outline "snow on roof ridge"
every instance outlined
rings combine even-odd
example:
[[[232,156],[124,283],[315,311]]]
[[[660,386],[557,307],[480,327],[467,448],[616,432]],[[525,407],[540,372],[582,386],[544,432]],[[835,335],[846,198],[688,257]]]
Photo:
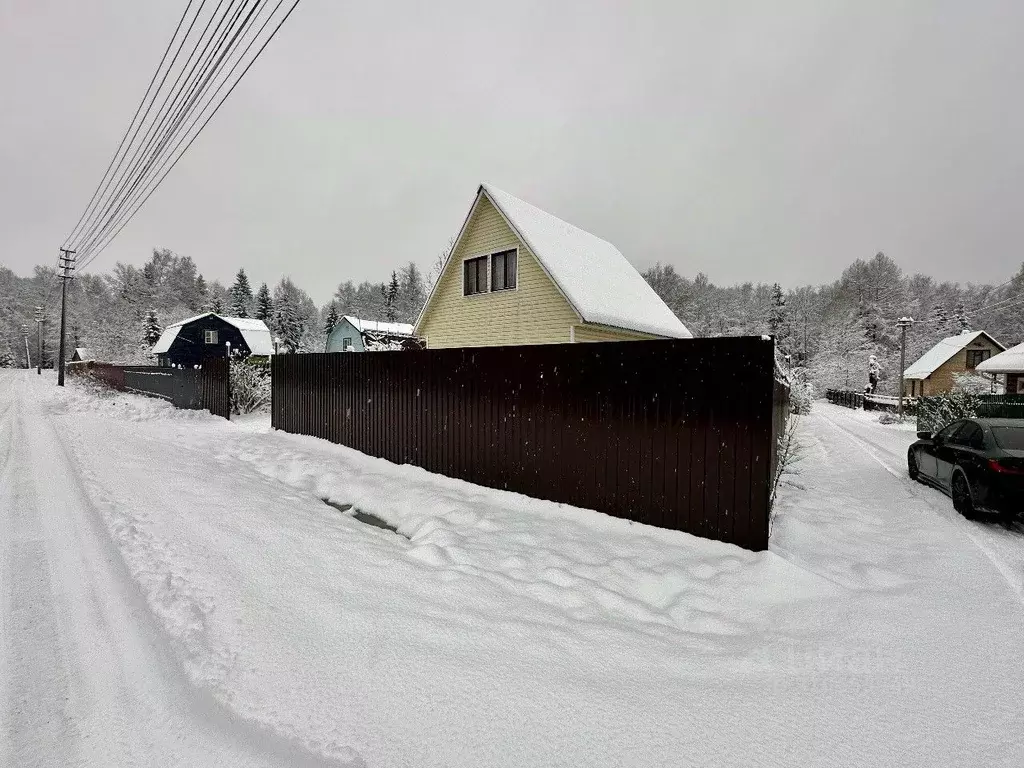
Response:
[[[219,318],[232,325],[241,329],[243,326],[250,330],[258,330],[269,329],[264,321],[254,318],[245,318],[230,316],[226,316],[215,312],[210,311],[169,324],[166,328],[180,327],[187,324],[211,315]]]
[[[1017,373],[1024,372],[1024,343],[1020,343],[978,364],[976,370],[986,373],[994,374],[1005,373]]]
[[[692,334],[650,286],[640,273],[613,244],[506,192],[488,183],[482,183],[477,194],[484,193],[530,250],[584,322],[675,338],[691,338]]]
[[[361,332],[369,331],[387,333],[398,335],[412,336],[414,332],[413,324],[405,323],[371,320],[356,317],[352,315],[344,315],[343,318]]]
[[[920,380],[927,378],[957,353],[980,336],[985,335],[998,346],[1003,346],[985,331],[966,331],[959,334],[942,339],[932,347],[909,367],[904,371],[903,378]]]

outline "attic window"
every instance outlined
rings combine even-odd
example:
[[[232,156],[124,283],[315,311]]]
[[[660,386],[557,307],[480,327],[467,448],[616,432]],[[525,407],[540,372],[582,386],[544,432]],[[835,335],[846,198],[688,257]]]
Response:
[[[218,330],[204,330],[204,339],[206,344],[218,344]]]
[[[489,256],[485,256],[464,260],[464,295],[467,296],[487,292],[488,288],[487,275],[488,260]]]
[[[491,259],[491,291],[515,289],[517,273],[517,254],[516,249],[492,254]]]
[[[967,350],[966,367],[969,370],[973,370],[982,362],[991,357],[991,351],[986,349],[980,350]]]

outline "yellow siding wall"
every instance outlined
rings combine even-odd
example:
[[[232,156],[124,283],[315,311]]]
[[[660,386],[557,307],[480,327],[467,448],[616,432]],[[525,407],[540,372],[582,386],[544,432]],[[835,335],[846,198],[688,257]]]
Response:
[[[655,336],[635,332],[590,325],[576,325],[574,332],[574,338],[576,342],[628,341],[661,338]]]
[[[508,226],[501,215],[486,198],[482,197],[440,281],[431,303],[417,329],[417,335],[425,337],[429,348],[485,346],[525,344],[563,343],[569,342],[569,326],[580,324],[580,319],[549,278],[531,253]],[[465,258],[494,252],[518,246],[518,288],[514,290],[463,296],[462,263]]]
[[[986,338],[982,336],[960,351],[932,373],[930,377],[922,382],[918,382],[915,393],[920,396],[923,382],[923,396],[937,395],[951,391],[956,383],[955,376],[966,372],[967,350],[989,349],[993,357],[1002,350]],[[911,387],[910,382],[905,381],[905,393],[909,396]]]

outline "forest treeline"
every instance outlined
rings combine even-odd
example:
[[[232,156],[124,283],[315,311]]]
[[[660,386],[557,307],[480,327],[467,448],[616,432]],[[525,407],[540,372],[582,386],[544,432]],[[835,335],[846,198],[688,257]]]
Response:
[[[965,330],[985,330],[1006,346],[1024,341],[1024,265],[999,286],[939,282],[924,274],[905,274],[894,260],[880,252],[870,259],[854,261],[832,284],[786,288],[765,283],[716,286],[704,275],[683,276],[670,265],[656,265],[642,275],[695,336],[773,334],[792,366],[802,368],[819,391],[829,387],[863,388],[871,355],[881,363],[881,391],[895,393],[899,375],[899,331],[895,321],[906,315],[916,320],[908,334],[907,357],[908,364],[941,339]],[[252,285],[242,265],[231,285],[206,280],[190,257],[157,248],[142,267],[119,263],[108,273],[82,273],[71,283],[68,322],[68,348],[87,347],[96,359],[136,363],[147,362],[152,341],[166,325],[205,311],[263,319],[286,348],[301,352],[323,351],[328,330],[344,315],[413,324],[428,292],[428,280],[414,262],[394,270],[379,282],[341,281],[330,301],[320,306],[286,275],[274,284]],[[60,292],[54,268],[38,266],[31,276],[20,277],[0,265],[0,364],[25,365],[22,326],[30,332],[30,349],[35,356],[34,307],[42,304],[46,316],[44,364],[51,364],[56,350]]]

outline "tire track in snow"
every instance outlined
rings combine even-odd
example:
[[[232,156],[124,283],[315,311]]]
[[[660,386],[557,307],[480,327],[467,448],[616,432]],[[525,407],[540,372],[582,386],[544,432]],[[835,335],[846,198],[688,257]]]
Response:
[[[50,574],[50,563],[38,507],[34,502],[31,472],[24,455],[15,450],[16,445],[24,445],[27,437],[13,396],[0,417],[3,463],[0,467],[0,510],[7,511],[2,521],[4,547],[0,565],[5,573],[2,605],[4,650],[4,678],[7,682],[5,728],[8,740],[9,765],[73,765],[76,759],[78,734],[65,706],[69,696],[67,674]],[[14,374],[9,374],[4,384],[10,385]]]
[[[977,524],[967,520],[952,510],[951,502],[946,506],[940,506],[935,500],[934,495],[942,493],[936,489],[927,488],[917,481],[910,479],[909,474],[894,469],[872,450],[872,446],[892,455],[887,449],[863,439],[828,416],[820,414],[821,418],[853,443],[870,458],[903,484],[912,496],[920,500],[934,511],[951,526],[963,534],[991,562],[1014,595],[1023,612],[1024,610],[1024,577],[1016,572],[1013,567],[1002,559],[1001,553],[992,547],[972,530]],[[1024,531],[1018,523],[1013,526],[1019,535]],[[942,495],[942,499],[948,502],[948,498]],[[1024,538],[1020,543],[1024,549]]]
[[[19,573],[11,583],[12,598],[51,609],[52,622],[42,627],[60,643],[60,668],[40,645],[38,634],[11,627],[9,607],[5,603],[1,641],[10,635],[18,644],[10,655],[14,671],[24,667],[22,693],[46,713],[23,724],[20,740],[6,753],[0,730],[0,766],[174,766],[232,768],[334,767],[346,764],[312,752],[309,748],[239,716],[210,692],[192,686],[183,674],[157,618],[152,613],[86,487],[65,431],[51,419],[41,387],[19,374],[0,378],[0,410],[22,426],[6,447],[11,472],[21,480],[16,504],[8,504],[4,494],[15,495],[7,476],[0,473],[0,526],[6,523],[4,512],[14,508],[31,509],[47,560],[41,564],[35,559],[14,564]],[[59,739],[53,728],[61,712],[72,725],[78,740]],[[42,573],[49,577],[49,603],[26,581]],[[65,691],[46,685],[42,675],[48,669],[59,670]],[[6,529],[0,528],[0,558],[5,554]],[[0,457],[5,456],[4,431],[0,428]],[[7,659],[0,644],[0,666]],[[6,562],[0,559],[0,576]]]

